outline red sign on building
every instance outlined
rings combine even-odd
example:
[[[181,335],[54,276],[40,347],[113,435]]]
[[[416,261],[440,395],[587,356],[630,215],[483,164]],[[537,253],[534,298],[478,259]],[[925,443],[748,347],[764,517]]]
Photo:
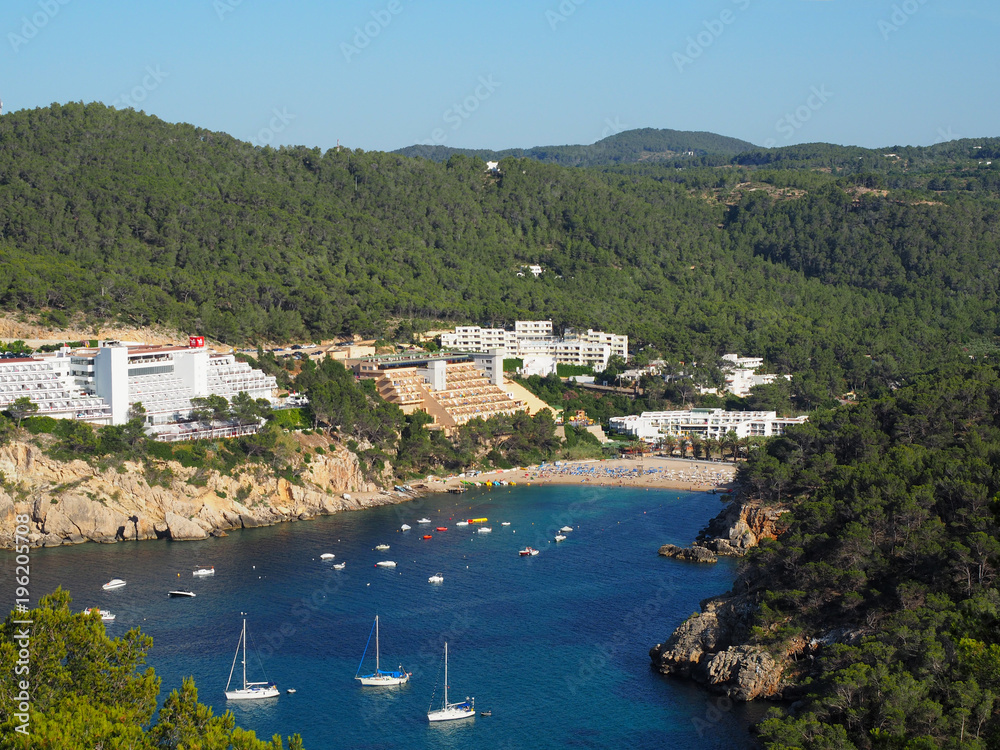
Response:
[[[205,340],[203,336],[189,336],[189,348],[203,348],[205,345]]]

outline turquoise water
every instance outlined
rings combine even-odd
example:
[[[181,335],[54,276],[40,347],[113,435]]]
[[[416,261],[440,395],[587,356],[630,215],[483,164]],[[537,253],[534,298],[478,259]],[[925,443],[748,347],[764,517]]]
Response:
[[[163,680],[162,698],[188,675],[195,676],[200,699],[220,713],[232,709],[238,723],[264,737],[301,732],[307,749],[346,748],[725,748],[753,747],[744,712],[690,684],[658,675],[649,667],[648,648],[664,639],[706,597],[727,591],[735,574],[732,560],[706,566],[659,558],[655,551],[663,543],[687,544],[721,506],[716,495],[595,487],[517,487],[478,490],[261,529],[245,530],[205,542],[137,542],[32,551],[32,598],[61,584],[72,592],[75,607],[99,606],[118,615],[108,632],[119,635],[137,624],[155,640],[148,660]],[[254,703],[226,703],[223,694],[241,629],[241,611],[261,659],[247,656],[250,679],[273,679],[282,691],[280,698]],[[402,666],[414,676],[399,688],[362,688],[353,680],[376,612],[380,617],[382,668]],[[441,699],[443,641],[448,640],[450,700],[473,696],[478,710],[492,710],[492,716],[430,726],[425,712]],[[475,525],[454,527],[454,520],[487,516],[493,533],[477,534]],[[126,579],[127,587],[105,593],[100,586],[114,576]],[[174,588],[196,591],[196,599],[169,599],[165,593]],[[331,551],[347,568],[340,572],[318,556]],[[563,524],[575,528],[561,544],[549,541]],[[212,564],[214,577],[193,578],[192,569]],[[524,559],[516,553],[527,544],[542,550],[538,556]],[[374,567],[378,560],[396,560],[395,570]],[[444,575],[443,585],[427,583],[435,572]],[[423,515],[433,520],[430,526],[415,523]],[[380,542],[392,545],[389,551],[373,550]]]

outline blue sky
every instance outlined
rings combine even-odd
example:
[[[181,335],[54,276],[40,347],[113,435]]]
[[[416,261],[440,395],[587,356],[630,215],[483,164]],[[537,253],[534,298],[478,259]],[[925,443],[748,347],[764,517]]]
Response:
[[[326,149],[339,143],[367,150],[390,150],[417,143],[483,148],[590,143],[621,130],[644,127],[713,131],[767,146],[819,141],[866,146],[925,145],[955,138],[999,136],[1000,102],[993,85],[1000,66],[1000,5],[994,0],[691,0],[614,3],[604,0],[377,0],[358,2],[243,0],[5,0],[0,15],[0,90],[5,112],[76,100],[133,107],[172,122],[188,122],[263,145],[300,144]]]

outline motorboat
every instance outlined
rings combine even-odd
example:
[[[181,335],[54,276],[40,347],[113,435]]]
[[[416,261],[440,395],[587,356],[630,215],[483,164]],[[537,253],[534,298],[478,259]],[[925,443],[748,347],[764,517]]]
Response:
[[[465,521],[457,521],[455,525],[460,527],[464,527],[469,525],[469,522]]]
[[[428,582],[433,583],[443,583],[444,577],[439,573],[434,575],[433,575],[428,578]]]
[[[337,570],[341,570],[345,569],[346,565],[346,563],[345,562],[341,562],[333,565],[333,569]]]
[[[386,544],[380,544],[375,547],[376,550],[383,551],[390,549],[390,545]]]
[[[561,534],[557,534],[554,538],[556,542],[560,542],[565,540],[567,538],[565,535]]]
[[[93,611],[99,612],[101,620],[105,622],[112,622],[115,620],[116,616],[110,612],[105,610],[98,609],[92,608],[85,609],[83,614],[88,615]]]
[[[126,581],[118,578],[114,578],[101,587],[105,590],[110,590],[120,588],[126,586]]]
[[[192,598],[196,596],[194,592],[179,590],[168,591],[168,596],[174,598],[181,598],[183,597]]]
[[[331,560],[335,558],[335,554],[333,553],[324,553],[320,555],[320,559],[323,560]]]
[[[287,694],[292,694],[296,693],[296,689],[294,688],[288,688],[286,691]]]
[[[432,539],[432,535],[423,535],[423,539],[426,540]]]
[[[477,529],[478,533],[483,534],[492,532],[492,528],[484,526]]]
[[[534,556],[539,554],[539,551],[529,546],[519,551],[519,556]]]
[[[407,531],[411,529],[411,526],[407,524],[402,524],[400,528],[401,531]]]
[[[215,574],[214,566],[207,568],[200,568],[193,571],[192,575],[198,577],[211,576]]]
[[[559,531],[565,533],[570,532],[574,530],[569,526],[563,526]]]
[[[475,718],[474,698],[467,698],[463,701],[455,703],[448,703],[448,693],[447,642],[445,642],[444,659],[444,693],[441,708],[434,710],[429,710],[427,715],[430,722],[436,722],[470,718]]]
[[[374,686],[379,687],[400,685],[406,683],[411,675],[403,669],[401,665],[394,671],[380,670],[379,627],[379,619],[376,615],[372,629],[355,678],[364,686]],[[366,675],[360,674],[371,639],[373,631],[376,641],[376,668],[374,672]]]
[[[430,519],[426,518],[422,518],[417,521],[418,524],[428,524],[433,522]]]
[[[230,700],[245,700],[270,698],[279,696],[280,692],[275,683],[267,680],[265,674],[265,681],[252,682],[247,680],[246,669],[246,619],[244,618],[241,636],[237,646],[229,678],[225,691],[226,698]],[[230,690],[236,661],[241,655],[242,646],[242,687]]]
[[[375,564],[377,567],[390,568],[396,568],[396,562],[392,561],[380,561]]]
[[[501,526],[510,526],[511,524],[511,522],[501,522]]]
[[[442,532],[447,531],[447,527],[446,527],[440,526],[442,527],[436,527],[436,530],[440,532]]]

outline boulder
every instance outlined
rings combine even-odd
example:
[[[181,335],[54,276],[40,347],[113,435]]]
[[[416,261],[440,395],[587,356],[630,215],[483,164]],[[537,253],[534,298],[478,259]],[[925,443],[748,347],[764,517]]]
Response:
[[[170,538],[174,540],[191,540],[204,539],[209,536],[207,531],[198,524],[174,513],[168,511],[165,516],[165,521],[168,527]]]

